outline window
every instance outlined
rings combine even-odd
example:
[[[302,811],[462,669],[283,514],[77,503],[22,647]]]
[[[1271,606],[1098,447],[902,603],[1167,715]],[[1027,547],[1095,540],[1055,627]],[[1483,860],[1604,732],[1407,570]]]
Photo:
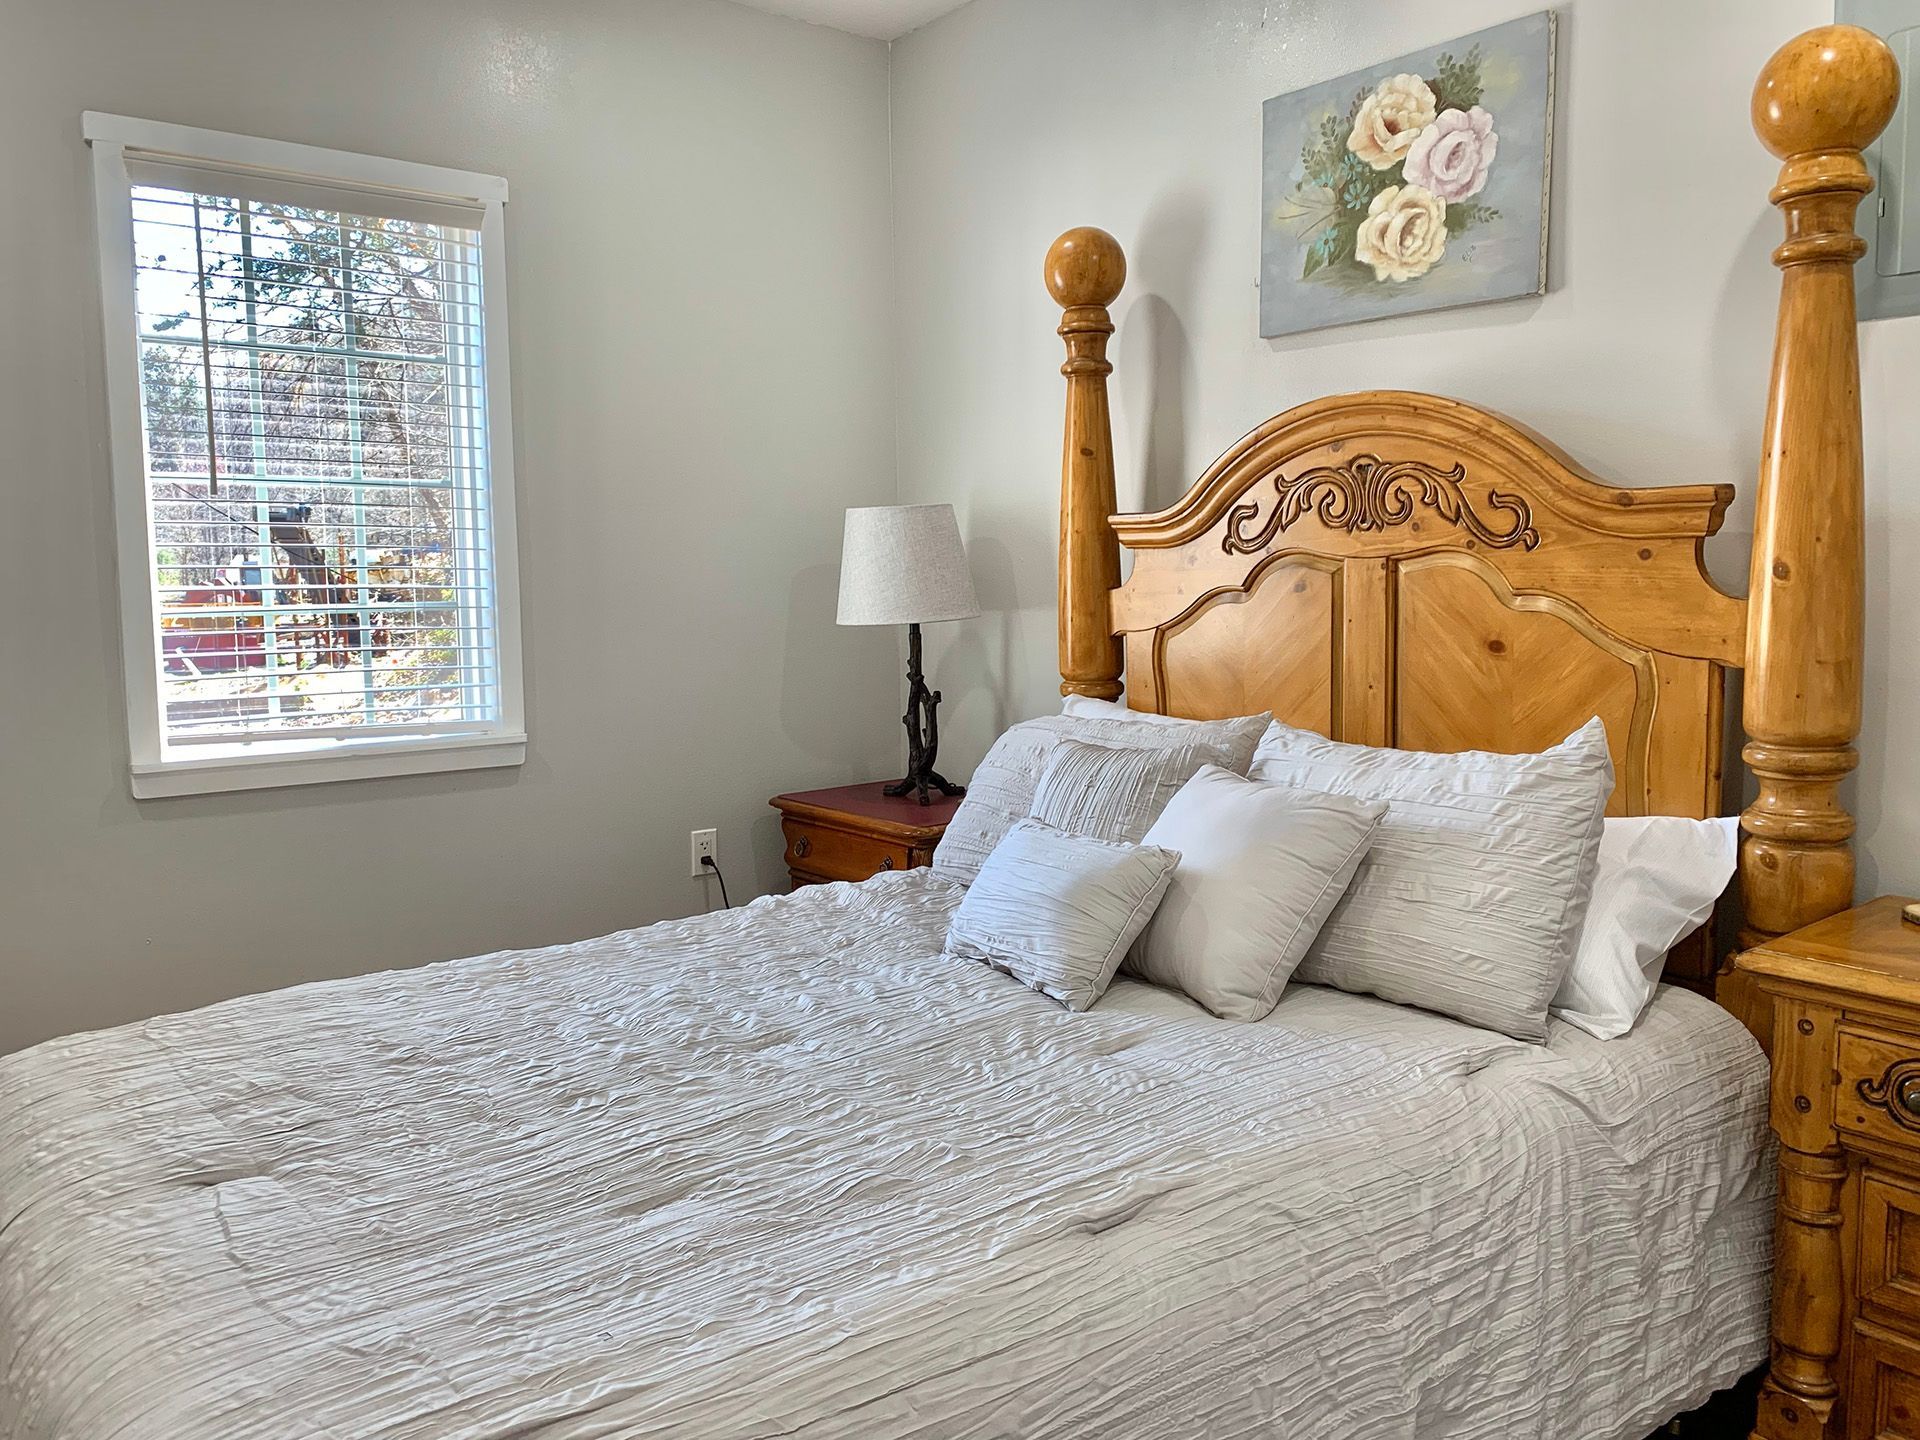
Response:
[[[517,763],[523,758],[502,253],[503,180],[491,177],[89,113],[100,240],[133,788],[142,797]]]

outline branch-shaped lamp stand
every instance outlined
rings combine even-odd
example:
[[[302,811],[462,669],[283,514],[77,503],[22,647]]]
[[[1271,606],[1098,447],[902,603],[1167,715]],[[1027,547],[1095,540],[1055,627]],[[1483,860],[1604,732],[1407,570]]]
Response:
[[[934,769],[938,745],[937,709],[942,695],[928,689],[922,669],[922,639],[919,623],[913,623],[909,625],[908,706],[903,719],[908,738],[908,768],[905,778],[884,787],[884,794],[897,797],[916,791],[920,805],[930,805],[932,790],[937,789],[945,796],[964,795],[965,788],[948,781]]]

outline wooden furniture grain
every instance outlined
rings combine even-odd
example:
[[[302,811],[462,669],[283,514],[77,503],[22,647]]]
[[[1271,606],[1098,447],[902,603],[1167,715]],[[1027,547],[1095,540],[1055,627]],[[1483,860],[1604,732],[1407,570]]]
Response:
[[[1780,1138],[1780,1208],[1776,1244],[1774,1361],[1761,1398],[1757,1434],[1768,1437],[1920,1437],[1920,928],[1902,919],[1903,897],[1884,897],[1743,952],[1736,965],[1773,1003],[1771,1124]]]
[[[913,796],[894,797],[884,794],[884,781],[864,784],[790,793],[773,797],[769,803],[781,812],[781,823],[786,842],[785,858],[793,886],[838,881],[861,881],[883,871],[916,868],[930,864],[933,852],[960,799],[936,795],[924,806]]]
[[[1155,514],[1116,515],[1106,349],[1127,269],[1119,242],[1098,228],[1071,229],[1053,244],[1044,271],[1067,350],[1059,579],[1061,692],[1129,701],[1140,710],[1205,719],[1261,711],[1351,742],[1439,750],[1544,748],[1596,713],[1606,719],[1618,777],[1609,813],[1708,816],[1721,812],[1725,674],[1744,665],[1743,754],[1759,793],[1742,817],[1743,944],[1760,944],[1833,914],[1853,902],[1852,824],[1837,789],[1856,761],[1863,614],[1862,449],[1851,267],[1864,251],[1853,221],[1871,180],[1860,154],[1890,120],[1899,94],[1898,66],[1882,40],[1850,26],[1807,31],[1768,60],[1753,97],[1752,124],[1783,166],[1770,198],[1784,216],[1781,301],[1763,435],[1749,599],[1725,594],[1706,576],[1701,552],[1734,494],[1727,484],[1619,487],[1599,480],[1524,426],[1467,403],[1425,394],[1377,391],[1312,400],[1265,422],[1224,453],[1177,503]],[[1842,1301],[1831,1280],[1838,1160],[1818,1147],[1783,1180],[1774,1357],[1759,1433],[1771,1437],[1831,1436],[1843,1407],[1825,1341]],[[1777,1033],[1768,997],[1745,968],[1719,974],[1705,933],[1670,958],[1668,978],[1719,996],[1761,1036]],[[1133,552],[1133,570],[1121,584],[1120,546]]]

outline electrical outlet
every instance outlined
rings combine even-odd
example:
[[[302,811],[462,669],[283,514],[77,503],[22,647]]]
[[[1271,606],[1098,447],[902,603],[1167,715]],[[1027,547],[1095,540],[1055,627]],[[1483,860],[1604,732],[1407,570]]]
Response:
[[[711,868],[702,864],[703,858],[717,858],[717,829],[700,829],[690,832],[690,874],[696,878],[711,873]]]

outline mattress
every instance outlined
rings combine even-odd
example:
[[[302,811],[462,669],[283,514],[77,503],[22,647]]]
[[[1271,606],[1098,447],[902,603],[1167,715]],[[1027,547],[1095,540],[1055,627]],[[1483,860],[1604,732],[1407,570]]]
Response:
[[[1219,1022],[1175,995],[1124,982],[1079,1016],[987,969],[939,957],[957,886],[919,870],[584,942],[299,988],[49,1044],[0,1060],[0,1435],[68,1440],[240,1437],[1012,1437],[1637,1437],[1764,1359],[1771,1206],[1763,1058],[1739,1024],[1695,995],[1665,992],[1631,1036],[1604,1044],[1558,1022],[1540,1047],[1365,998],[1297,985],[1261,1024]]]

